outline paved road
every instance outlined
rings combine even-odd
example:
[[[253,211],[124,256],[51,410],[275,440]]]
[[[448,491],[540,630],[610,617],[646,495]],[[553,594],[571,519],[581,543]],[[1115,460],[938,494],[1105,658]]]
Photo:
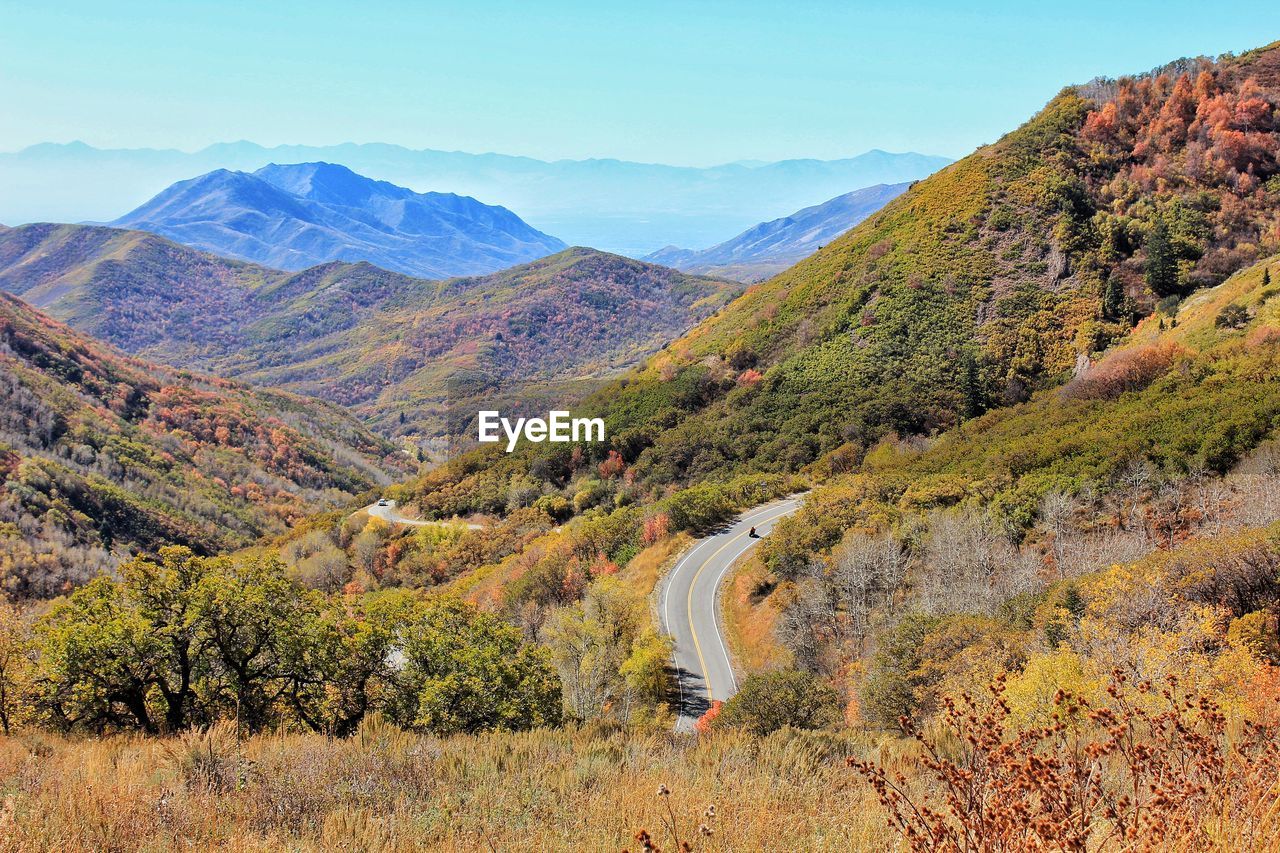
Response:
[[[662,628],[675,639],[674,661],[678,680],[678,711],[677,730],[690,731],[695,720],[710,707],[710,700],[728,700],[737,690],[737,684],[719,619],[719,591],[731,565],[744,553],[758,543],[760,539],[749,537],[749,530],[754,526],[759,537],[767,535],[776,521],[797,511],[802,498],[792,497],[773,502],[749,511],[698,542],[686,552],[663,580],[659,603]]]
[[[376,502],[363,509],[370,515],[391,523],[413,526],[436,526],[461,524],[461,522],[426,520],[408,518],[399,512],[395,501],[388,500],[385,506]],[[475,530],[484,529],[482,524],[466,523],[466,528]]]

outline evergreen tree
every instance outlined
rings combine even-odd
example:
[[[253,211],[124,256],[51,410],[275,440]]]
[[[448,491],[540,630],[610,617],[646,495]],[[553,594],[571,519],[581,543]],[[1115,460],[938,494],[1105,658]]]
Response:
[[[1103,294],[1102,309],[1104,317],[1110,320],[1118,320],[1123,316],[1125,298],[1124,289],[1120,281],[1115,278],[1109,278],[1105,285]]]
[[[1180,292],[1179,279],[1175,250],[1171,240],[1167,224],[1158,217],[1146,242],[1146,263],[1145,272],[1146,282],[1151,291],[1158,296],[1174,295]]]

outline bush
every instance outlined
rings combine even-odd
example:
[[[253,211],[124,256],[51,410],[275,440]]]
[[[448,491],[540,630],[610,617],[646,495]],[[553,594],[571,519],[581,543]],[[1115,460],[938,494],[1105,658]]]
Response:
[[[749,676],[737,694],[725,703],[714,717],[715,727],[744,729],[756,735],[763,736],[787,726],[805,729],[818,729],[836,724],[841,718],[841,703],[839,693],[824,681],[813,674],[793,669],[784,669]]]
[[[902,773],[890,773],[874,762],[848,761],[877,793],[891,826],[911,850],[1033,850],[1155,849],[1176,838],[1176,849],[1215,849],[1214,832],[1233,824],[1241,827],[1221,849],[1259,849],[1261,840],[1248,825],[1262,803],[1274,803],[1274,781],[1280,765],[1275,729],[1249,724],[1240,735],[1228,736],[1228,718],[1210,697],[1184,692],[1174,676],[1161,686],[1142,681],[1131,689],[1118,669],[1109,687],[1110,707],[1093,706],[1085,697],[1058,690],[1051,723],[1019,732],[1011,725],[1003,678],[991,684],[991,701],[982,709],[967,695],[947,700],[943,734],[929,738],[909,723],[903,726],[923,750],[913,774],[933,783],[925,786],[908,785]]]
[[[1215,320],[1215,326],[1218,328],[1239,329],[1248,323],[1249,317],[1248,311],[1244,306],[1237,304],[1229,304],[1221,309]]]
[[[1114,399],[1127,392],[1143,390],[1168,371],[1178,359],[1191,355],[1184,347],[1172,342],[1165,342],[1117,352],[1093,367],[1088,372],[1069,383],[1063,390],[1064,395],[1080,399]]]

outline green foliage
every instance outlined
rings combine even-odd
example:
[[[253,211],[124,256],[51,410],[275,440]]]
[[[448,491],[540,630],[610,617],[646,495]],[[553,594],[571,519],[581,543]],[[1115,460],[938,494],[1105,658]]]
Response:
[[[669,638],[660,636],[645,625],[643,600],[614,577],[604,576],[592,582],[581,602],[554,612],[541,632],[565,689],[565,702],[569,716],[581,720],[611,715],[626,723],[640,710],[653,707],[664,697],[668,683],[666,668],[670,660],[671,647]]]
[[[1176,295],[1182,291],[1177,264],[1167,225],[1163,219],[1157,219],[1147,239],[1146,247],[1145,281],[1152,292],[1161,297]]]
[[[892,629],[881,634],[878,648],[871,660],[861,687],[861,708],[865,719],[884,728],[897,727],[900,716],[913,717],[919,708],[920,698],[916,690],[927,680],[921,668],[924,662],[922,648],[925,638],[938,623],[938,619],[918,614],[908,614]]]
[[[841,719],[841,704],[838,692],[818,676],[800,670],[784,669],[750,675],[742,684],[738,693],[725,703],[713,722],[716,727],[745,729],[758,736],[765,736],[784,727],[804,729],[819,729],[837,724]]]
[[[430,602],[402,632],[403,669],[395,676],[394,696],[388,709],[389,717],[403,726],[441,734],[487,730],[515,730],[557,725],[561,718],[560,685],[545,650],[526,644],[516,628],[456,600]]]
[[[1248,309],[1241,305],[1235,304],[1229,304],[1221,309],[1215,320],[1215,324],[1218,328],[1237,329],[1242,327],[1248,323],[1249,319]]]
[[[301,726],[339,736],[352,733],[368,712],[381,709],[405,725],[442,734],[495,728],[516,729],[557,723],[560,713],[559,684],[543,651],[524,642],[515,628],[452,599],[425,601],[407,592],[376,593],[353,599],[327,599],[294,583],[275,559],[204,558],[175,546],[163,550],[158,560],[138,558],[122,566],[120,581],[100,577],[55,604],[38,626],[34,705],[49,722],[66,729],[176,731],[229,718],[251,731],[276,725]]]

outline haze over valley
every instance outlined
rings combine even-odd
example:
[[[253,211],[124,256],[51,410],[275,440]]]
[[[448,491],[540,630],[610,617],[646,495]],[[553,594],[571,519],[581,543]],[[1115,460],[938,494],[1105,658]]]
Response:
[[[422,192],[454,193],[508,208],[536,228],[569,243],[639,257],[669,245],[702,246],[717,244],[759,221],[772,219],[862,187],[920,179],[951,161],[944,157],[872,151],[837,161],[795,160],[699,168],[628,162],[610,159],[547,162],[521,156],[418,150],[387,144],[321,146],[291,145],[266,148],[249,142],[216,144],[195,152],[142,149],[100,149],[80,143],[34,145],[17,152],[0,153],[0,222],[10,225],[42,221],[112,221],[178,182],[221,169],[252,172],[272,164],[337,163],[365,176]]]

